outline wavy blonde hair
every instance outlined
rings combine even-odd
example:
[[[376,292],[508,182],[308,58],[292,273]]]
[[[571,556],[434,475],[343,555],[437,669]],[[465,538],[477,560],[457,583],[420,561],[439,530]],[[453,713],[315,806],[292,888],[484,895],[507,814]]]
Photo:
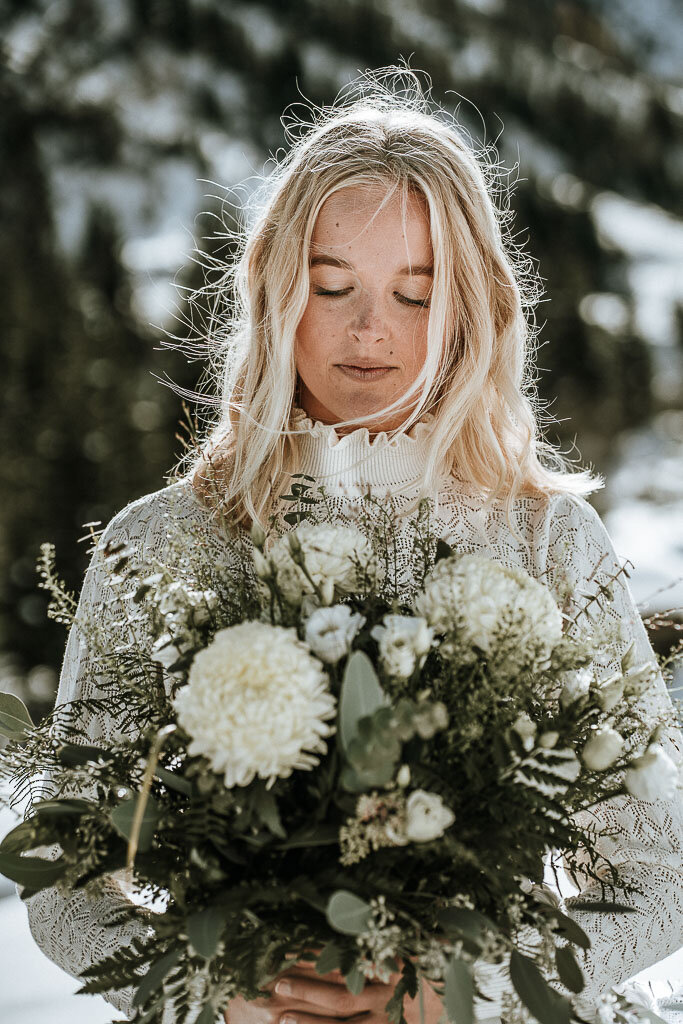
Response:
[[[310,107],[311,121],[283,120],[290,148],[253,195],[253,223],[227,232],[234,254],[228,259],[211,258],[207,266],[218,275],[189,296],[192,309],[208,297],[212,303],[200,341],[207,346],[213,377],[218,379],[217,416],[193,451],[186,454],[183,469],[200,498],[234,525],[265,524],[272,501],[298,469],[298,435],[290,419],[297,400],[295,334],[309,294],[308,264],[311,237],[319,208],[332,193],[350,185],[384,186],[388,197],[398,189],[404,212],[408,193],[420,195],[428,210],[434,265],[428,332],[428,353],[419,376],[400,400],[416,395],[412,411],[390,437],[407,430],[427,412],[434,413],[429,456],[424,467],[420,494],[435,495],[437,474],[443,466],[478,492],[486,506],[503,494],[508,522],[513,504],[521,494],[588,493],[604,484],[588,470],[575,471],[565,456],[540,437],[541,404],[531,372],[535,353],[535,328],[529,317],[543,292],[529,257],[514,244],[507,229],[511,216],[503,173],[487,148],[478,152],[460,125],[433,102],[414,71],[394,66],[363,74],[342,91],[330,107]],[[380,414],[342,422],[361,425]]]

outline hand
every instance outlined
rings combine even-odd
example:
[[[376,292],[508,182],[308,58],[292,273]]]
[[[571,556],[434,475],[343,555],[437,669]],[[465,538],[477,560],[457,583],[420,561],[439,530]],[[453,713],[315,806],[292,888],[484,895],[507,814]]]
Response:
[[[312,962],[301,960],[264,987],[274,994],[248,1002],[240,997],[233,999],[224,1013],[226,1024],[291,1024],[338,1024],[338,1020],[353,1020],[363,1024],[389,1024],[385,1009],[401,973],[391,974],[389,982],[367,981],[362,993],[357,996],[348,991],[343,975],[337,969],[323,976],[316,973]],[[423,996],[425,1024],[437,1024],[444,1012],[442,1001],[428,982],[423,982]],[[421,1024],[419,992],[414,999],[404,997],[404,1013],[408,1024]],[[289,985],[289,991],[284,991],[283,984]]]

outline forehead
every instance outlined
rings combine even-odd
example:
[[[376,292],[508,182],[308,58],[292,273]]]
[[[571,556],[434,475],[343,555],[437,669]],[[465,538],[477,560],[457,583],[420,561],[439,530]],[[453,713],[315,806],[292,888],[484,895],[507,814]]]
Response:
[[[324,250],[345,248],[349,250],[361,249],[369,245],[379,245],[408,250],[414,259],[425,260],[431,256],[431,243],[428,210],[424,198],[413,192],[407,193],[404,214],[400,192],[396,191],[387,199],[387,189],[380,186],[351,185],[334,192],[322,204],[315,222],[311,238],[312,254]]]

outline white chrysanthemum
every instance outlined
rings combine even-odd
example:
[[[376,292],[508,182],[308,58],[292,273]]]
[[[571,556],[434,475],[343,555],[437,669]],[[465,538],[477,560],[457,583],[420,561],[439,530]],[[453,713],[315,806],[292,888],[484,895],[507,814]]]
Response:
[[[378,643],[380,655],[385,671],[391,676],[404,679],[411,676],[415,668],[416,662],[421,663],[431,647],[434,635],[434,631],[422,616],[407,616],[395,614],[384,614],[383,625],[377,625],[372,628],[371,635]]]
[[[303,595],[313,593],[313,586],[293,557],[291,545],[299,543],[309,576],[318,586],[329,580],[340,593],[353,593],[359,585],[356,563],[366,566],[375,566],[374,552],[368,538],[355,527],[321,523],[317,524],[304,521],[293,530],[278,538],[269,550],[268,555],[275,568],[278,584],[286,599],[295,606],[300,605]]]
[[[424,589],[415,598],[413,606],[437,632],[446,633],[456,629],[461,640],[487,654],[493,653],[496,638],[504,629],[511,649],[510,656],[525,664],[540,665],[547,660],[562,635],[562,618],[561,613],[549,590],[521,569],[503,565],[481,555],[466,554],[439,560],[425,579]]]
[[[349,653],[354,637],[367,619],[359,613],[354,613],[346,603],[330,607],[318,608],[309,617],[305,626],[305,641],[316,656],[326,663],[335,663]]]
[[[251,621],[219,630],[210,645],[195,655],[187,682],[173,700],[179,723],[191,737],[188,753],[207,757],[214,771],[224,774],[226,787],[247,785],[256,775],[267,780],[269,788],[277,777],[288,777],[294,769],[309,769],[320,761],[314,753],[326,753],[327,747],[324,738],[336,730],[326,721],[336,715],[335,699],[328,690],[326,674],[321,664],[297,638],[295,629]]]

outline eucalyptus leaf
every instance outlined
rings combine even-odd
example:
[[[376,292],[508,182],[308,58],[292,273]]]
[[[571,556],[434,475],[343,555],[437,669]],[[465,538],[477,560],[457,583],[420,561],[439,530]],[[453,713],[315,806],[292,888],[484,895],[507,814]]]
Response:
[[[591,941],[589,937],[576,921],[556,908],[548,908],[548,913],[555,917],[558,923],[556,929],[558,933],[569,940],[585,949],[591,948]]]
[[[35,848],[40,843],[36,836],[36,823],[31,819],[21,822],[6,834],[0,843],[0,853],[17,853]]]
[[[216,906],[201,910],[187,918],[187,936],[196,952],[206,960],[210,960],[217,950],[225,924],[230,912],[224,907]]]
[[[555,958],[559,976],[564,985],[574,993],[580,993],[585,987],[585,978],[570,946],[561,947],[556,950]]]
[[[94,762],[112,760],[115,756],[113,752],[97,746],[66,743],[57,748],[56,754],[61,763],[70,766],[76,766],[90,762]]]
[[[110,817],[115,828],[123,838],[130,839],[139,793],[117,805],[110,813]],[[145,807],[138,840],[138,849],[144,852],[150,848],[156,826],[157,826],[160,814],[160,810],[153,796],[149,793]]]
[[[22,701],[12,693],[0,692],[0,733],[10,739],[17,740],[24,738],[30,729],[35,727],[28,710]]]
[[[449,962],[445,974],[444,1002],[450,1021],[454,1024],[473,1024],[474,1018],[474,985],[470,965],[461,959],[454,959]]]
[[[35,892],[52,885],[62,876],[68,865],[63,857],[53,860],[36,857],[28,857],[13,853],[1,852],[0,857],[0,873],[15,882]]]
[[[41,801],[36,801],[33,805],[33,811],[35,816],[55,817],[68,816],[75,816],[79,817],[90,810],[96,809],[98,805],[92,801],[78,798],[65,798],[61,799],[52,799]]]
[[[342,950],[335,942],[328,942],[322,949],[316,960],[315,967],[316,974],[324,975],[338,968],[341,964]]]
[[[191,782],[183,777],[177,775],[161,766],[157,765],[154,774],[169,788],[191,797],[193,793],[193,786]]]
[[[350,655],[346,664],[340,693],[339,710],[339,739],[343,750],[346,751],[351,741],[357,734],[360,719],[372,713],[389,702],[381,687],[377,675],[370,659],[365,652],[357,650]]]
[[[157,989],[161,987],[165,978],[180,958],[180,949],[168,953],[152,964],[147,972],[143,977],[133,996],[133,1006],[142,1006]]]
[[[551,988],[534,961],[513,949],[510,960],[510,976],[515,989],[525,1006],[541,1024],[570,1024],[573,1013],[571,1002]]]
[[[572,909],[583,910],[593,912],[608,912],[612,913],[616,912],[633,913],[638,912],[638,908],[616,902],[602,901],[587,901],[572,899],[571,904],[567,904]]]
[[[366,978],[357,965],[354,965],[350,971],[350,972],[345,975],[346,984],[348,989],[352,994],[357,996],[361,994],[365,986]]]
[[[438,920],[444,930],[450,933],[455,933],[458,937],[463,938],[476,945],[480,945],[484,938],[487,930],[497,931],[496,927],[490,919],[480,912],[467,908],[448,907],[438,911]]]
[[[366,930],[369,924],[371,915],[371,909],[370,905],[349,891],[343,890],[338,890],[330,897],[326,912],[327,920],[334,929],[345,934],[357,935]]]

